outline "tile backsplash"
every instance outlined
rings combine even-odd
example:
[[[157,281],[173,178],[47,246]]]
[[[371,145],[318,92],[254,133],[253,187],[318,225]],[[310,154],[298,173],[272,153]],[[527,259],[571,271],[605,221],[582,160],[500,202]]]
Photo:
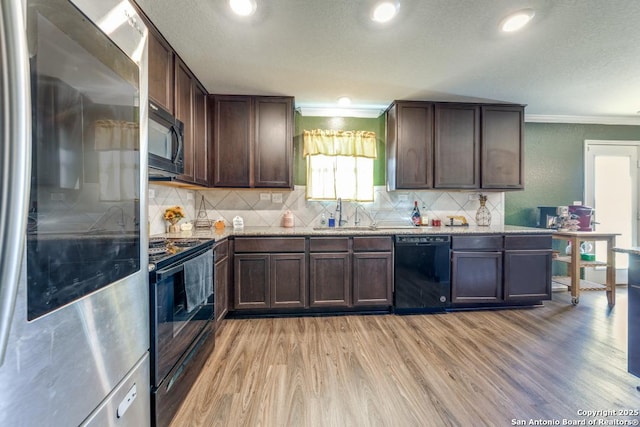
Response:
[[[211,220],[223,219],[228,227],[232,225],[233,218],[238,215],[244,219],[245,226],[281,226],[284,212],[289,211],[293,214],[295,227],[311,227],[319,225],[323,214],[327,218],[336,211],[336,201],[309,201],[305,199],[305,186],[296,186],[293,190],[259,189],[247,190],[225,189],[196,190],[150,183],[149,189],[153,196],[149,198],[148,216],[151,235],[166,233],[168,224],[163,218],[164,210],[171,206],[180,205],[185,211],[187,218],[180,223],[196,221],[199,217]],[[343,202],[343,218],[348,221],[346,225],[353,226],[356,205],[362,205],[366,214],[360,216],[361,220],[360,225],[369,225],[373,218],[377,223],[400,224],[409,224],[411,211],[416,199],[422,215],[427,215],[429,219],[438,218],[445,222],[448,216],[463,215],[471,225],[475,224],[475,213],[479,206],[479,192],[401,191],[388,192],[384,186],[375,187],[374,201],[366,203]],[[500,225],[504,223],[504,193],[500,192],[482,193],[487,195],[487,204],[492,216],[492,224]]]

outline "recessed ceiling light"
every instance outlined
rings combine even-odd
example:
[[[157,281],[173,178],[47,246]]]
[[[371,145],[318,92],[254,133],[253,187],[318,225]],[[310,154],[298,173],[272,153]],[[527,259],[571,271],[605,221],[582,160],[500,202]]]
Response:
[[[229,4],[234,13],[241,16],[248,16],[254,13],[256,9],[256,4],[255,0],[229,0]]]
[[[384,23],[389,21],[394,18],[398,11],[399,7],[399,3],[390,1],[384,1],[379,3],[375,6],[373,10],[371,19],[377,22]]]
[[[501,21],[500,27],[502,31],[507,32],[513,32],[521,29],[534,17],[535,13],[532,9],[524,9],[511,14]]]
[[[341,96],[343,97],[338,98],[338,105],[343,106],[347,106],[351,104],[351,100],[350,98],[346,96]]]

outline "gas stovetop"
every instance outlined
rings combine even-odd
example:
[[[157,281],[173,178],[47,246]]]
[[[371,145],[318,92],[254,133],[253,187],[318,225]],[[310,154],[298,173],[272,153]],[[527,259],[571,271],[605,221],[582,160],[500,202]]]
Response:
[[[185,238],[175,238],[151,237],[149,240],[149,271],[164,267],[194,253],[213,245],[214,241],[211,239]]]

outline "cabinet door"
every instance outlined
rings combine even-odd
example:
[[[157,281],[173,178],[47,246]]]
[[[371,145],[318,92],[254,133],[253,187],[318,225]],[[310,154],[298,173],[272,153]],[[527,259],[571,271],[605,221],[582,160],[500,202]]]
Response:
[[[497,303],[503,301],[502,260],[502,252],[478,252],[452,251],[452,303],[457,304]]]
[[[482,106],[482,143],[481,166],[481,187],[493,189],[524,189],[523,140],[524,116],[524,108],[520,106]]]
[[[149,72],[148,87],[149,97],[168,111],[173,114],[174,110],[174,53],[170,46],[164,41],[163,37],[149,26],[148,62]]]
[[[551,279],[552,251],[548,250],[527,250],[515,251],[508,250],[504,252],[504,272],[505,299],[508,301],[534,301],[547,300],[551,299]]]
[[[193,84],[193,150],[194,156],[192,160],[193,164],[194,183],[207,186],[209,182],[209,144],[207,104],[207,91],[194,79]]]
[[[310,296],[310,307],[347,307],[351,305],[350,290],[350,257],[349,253],[313,253],[309,255],[310,267],[310,276],[309,280]]]
[[[180,179],[188,182],[193,182],[194,178],[194,157],[193,120],[193,92],[192,77],[190,72],[184,63],[176,58],[175,77],[175,112],[176,118],[183,122],[184,126],[184,143],[183,147],[184,153],[184,174],[180,176]]]
[[[293,130],[293,97],[256,97],[254,106],[255,114],[254,167],[254,187],[275,187],[292,188]]]
[[[480,182],[480,109],[478,105],[460,104],[437,104],[435,108],[434,137],[434,188],[479,188]]]
[[[391,142],[390,149],[396,151],[389,154],[391,163],[388,173],[392,173],[395,168],[395,189],[427,189],[433,186],[432,168],[433,160],[433,104],[421,102],[398,102],[395,106],[395,131],[391,134],[395,134],[396,140]]]
[[[249,187],[252,173],[250,166],[251,162],[250,142],[252,138],[251,119],[251,96],[233,96],[215,95],[213,99],[213,133],[214,155],[213,185],[220,187]]]
[[[234,307],[236,310],[249,309],[262,309],[270,307],[270,288],[269,284],[270,278],[270,259],[268,254],[235,254],[234,259]]]
[[[305,253],[295,253],[291,254],[271,254],[271,308],[305,308],[307,300],[306,272],[305,263]]]
[[[392,279],[393,275],[392,268],[392,254],[389,252],[359,252],[353,254],[353,306],[391,306],[393,302],[392,299]]]
[[[216,262],[214,268],[214,281],[215,285],[214,296],[214,309],[215,313],[216,329],[220,327],[220,322],[224,319],[228,311],[228,297],[227,293],[229,276],[228,267],[228,257]]]

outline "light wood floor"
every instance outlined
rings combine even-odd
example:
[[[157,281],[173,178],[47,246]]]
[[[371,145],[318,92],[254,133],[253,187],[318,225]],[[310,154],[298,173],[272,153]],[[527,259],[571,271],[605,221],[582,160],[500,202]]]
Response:
[[[215,350],[171,426],[502,426],[515,425],[512,420],[548,420],[583,419],[578,410],[640,409],[639,379],[627,373],[627,292],[625,287],[618,289],[617,304],[612,311],[608,309],[604,292],[582,292],[579,306],[571,306],[569,292],[558,292],[542,307],[532,309],[461,312],[443,314],[401,316],[387,315],[228,320],[218,337]],[[639,417],[617,417],[629,420]]]

